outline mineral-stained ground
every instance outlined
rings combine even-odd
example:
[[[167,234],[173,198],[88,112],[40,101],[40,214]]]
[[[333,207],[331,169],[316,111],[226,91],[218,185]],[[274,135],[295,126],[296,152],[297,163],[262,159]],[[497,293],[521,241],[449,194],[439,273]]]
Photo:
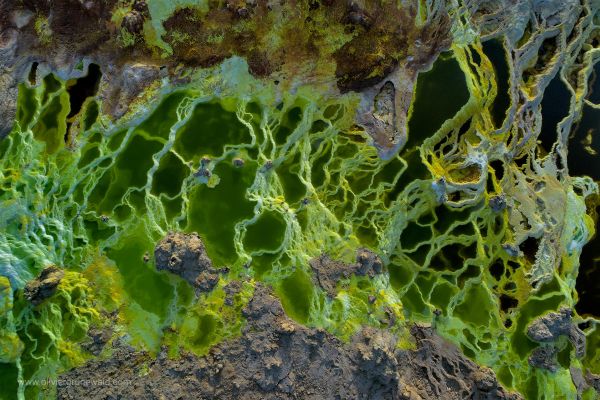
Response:
[[[596,233],[600,201],[600,0],[0,0],[0,399],[596,399],[600,397],[600,242]]]

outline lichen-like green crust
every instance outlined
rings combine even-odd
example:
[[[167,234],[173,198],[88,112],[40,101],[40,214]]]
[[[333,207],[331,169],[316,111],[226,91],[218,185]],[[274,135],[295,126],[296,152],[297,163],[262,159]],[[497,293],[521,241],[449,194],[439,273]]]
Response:
[[[329,86],[310,83],[285,92],[274,82],[251,76],[245,59],[234,56],[213,67],[190,72],[183,83],[152,88],[153,101],[139,103],[125,118],[115,122],[101,112],[100,99],[85,101],[72,142],[65,143],[69,105],[68,83],[49,73],[38,87],[20,84],[16,125],[0,146],[0,396],[26,398],[53,396],[55,386],[34,384],[94,357],[83,347],[89,327],[113,324],[113,337],[154,354],[165,344],[173,358],[182,350],[202,354],[216,343],[239,334],[244,323],[241,310],[251,297],[256,281],[271,283],[290,316],[303,324],[323,328],[346,340],[363,325],[388,326],[398,334],[400,346],[409,347],[407,328],[411,322],[429,322],[479,364],[493,368],[502,384],[529,399],[573,399],[578,393],[571,376],[573,368],[600,374],[600,319],[576,316],[574,321],[586,324],[587,352],[579,359],[570,341],[560,341],[556,373],[529,365],[528,357],[539,344],[526,337],[527,326],[536,318],[564,306],[573,309],[579,297],[575,288],[582,248],[595,233],[591,209],[598,201],[598,186],[591,177],[570,177],[567,167],[569,134],[585,108],[600,114],[600,106],[588,100],[590,76],[599,58],[599,3],[567,1],[562,12],[541,18],[539,28],[519,23],[520,7],[496,13],[498,25],[480,23],[463,2],[447,1],[452,23],[452,45],[427,72],[419,73],[408,117],[408,141],[398,153],[381,159],[371,137],[354,121],[362,99],[357,92],[331,94]],[[199,232],[215,267],[229,267],[213,291],[196,297],[188,283],[176,276],[155,270],[151,257],[156,243],[170,231]],[[388,271],[373,278],[353,276],[339,283],[335,299],[313,284],[309,261],[324,253],[350,263],[361,246],[380,254]],[[556,78],[568,89],[568,114],[553,129],[550,142],[541,140],[544,89]],[[67,269],[56,293],[36,307],[24,298],[22,288],[50,263]],[[162,21],[190,2],[181,0],[167,7],[165,2],[149,2],[156,37],[164,37]],[[225,285],[236,278],[244,281],[231,307],[225,307]],[[442,2],[419,1],[423,21]],[[37,19],[35,28],[46,33],[44,20]],[[590,387],[582,396],[597,396]]]

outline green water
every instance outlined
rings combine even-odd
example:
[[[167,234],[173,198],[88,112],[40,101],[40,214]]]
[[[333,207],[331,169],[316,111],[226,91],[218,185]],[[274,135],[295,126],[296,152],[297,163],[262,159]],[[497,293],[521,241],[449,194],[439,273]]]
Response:
[[[426,138],[434,134],[446,120],[453,117],[469,99],[469,93],[463,73],[458,63],[450,53],[443,53],[433,65],[430,71],[420,74],[417,81],[415,96],[413,100],[408,126],[408,132],[409,139],[406,145],[407,150],[419,144]]]
[[[494,67],[495,76],[498,87],[498,94],[494,101],[492,110],[495,126],[499,128],[505,119],[507,111],[510,105],[510,91],[509,66],[506,59],[506,51],[503,46],[503,43],[498,40],[491,40],[483,43],[483,49],[486,55],[488,56]]]

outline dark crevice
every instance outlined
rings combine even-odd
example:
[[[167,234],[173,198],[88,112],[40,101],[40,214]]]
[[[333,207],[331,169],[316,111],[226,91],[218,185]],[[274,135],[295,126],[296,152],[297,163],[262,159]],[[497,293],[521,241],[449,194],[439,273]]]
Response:
[[[591,177],[596,181],[600,180],[600,140],[598,135],[600,134],[600,111],[589,106],[585,105],[583,109],[582,117],[573,130],[569,142],[568,163],[570,176],[582,176],[586,175]]]
[[[29,83],[33,86],[36,85],[37,79],[37,69],[39,65],[39,63],[37,62],[33,62],[28,76]]]
[[[75,84],[71,86],[67,89],[70,97],[70,112],[67,118],[71,118],[79,113],[84,102],[87,98],[95,95],[98,89],[99,83],[102,75],[99,66],[95,64],[90,64],[88,68],[88,74],[85,76],[77,79]]]
[[[529,158],[528,154],[524,154],[519,157],[514,159],[513,160],[514,164],[520,169],[522,169],[529,160]]]
[[[79,113],[86,99],[94,96],[97,92],[102,75],[99,65],[94,64],[90,64],[88,68],[88,72],[86,76],[77,79],[73,85],[66,87],[69,95],[70,107],[70,111],[67,117],[67,131],[65,135],[65,141],[67,141],[71,124],[72,123],[71,119]]]
[[[510,106],[510,100],[509,71],[509,67],[506,56],[506,52],[501,41],[497,40],[491,40],[483,43],[483,50],[493,65],[496,77],[497,89],[498,91],[492,107],[492,114],[496,128],[499,128],[502,124],[506,116],[506,114]]]
[[[500,182],[502,179],[504,175],[504,166],[502,161],[500,160],[494,160],[489,163],[490,166],[494,171],[495,176],[497,181]]]
[[[510,277],[513,273],[519,269],[521,265],[515,261],[509,260],[508,259],[507,264],[509,268],[507,270],[507,276]]]
[[[592,72],[589,82],[589,91],[588,98],[591,102],[596,104],[600,103],[600,62],[597,62]]]
[[[516,308],[518,305],[518,300],[512,297],[505,294],[500,295],[500,307],[502,311],[506,313],[508,311],[512,308]]]
[[[542,109],[542,128],[538,139],[541,143],[541,146],[547,154],[552,148],[557,139],[557,129],[558,125],[569,113],[571,94],[565,85],[561,80],[558,74],[550,83],[546,89],[544,95],[541,105]]]
[[[502,277],[504,274],[504,265],[501,259],[497,259],[489,268],[489,271],[491,275],[496,279],[494,280],[500,281]]]
[[[525,241],[523,241],[519,247],[523,253],[526,260],[531,264],[535,263],[535,258],[538,248],[538,239],[532,237],[528,237]]]
[[[596,317],[600,317],[600,309],[598,306],[600,303],[600,235],[596,234],[584,247],[580,257],[580,262],[579,271],[576,282],[576,289],[579,298],[575,308],[579,315],[591,315]],[[600,231],[600,218],[596,218],[596,232]],[[600,205],[596,205],[596,213],[600,211]]]

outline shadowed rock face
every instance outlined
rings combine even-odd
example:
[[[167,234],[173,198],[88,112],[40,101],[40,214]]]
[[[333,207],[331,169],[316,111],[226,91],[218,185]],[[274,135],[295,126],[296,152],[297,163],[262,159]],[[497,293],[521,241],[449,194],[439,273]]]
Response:
[[[118,398],[175,399],[415,399],[515,399],[520,398],[503,390],[490,370],[481,368],[463,356],[458,349],[441,338],[430,327],[414,326],[412,334],[416,343],[416,350],[396,350],[396,339],[388,331],[366,328],[356,334],[348,344],[342,342],[324,330],[307,328],[287,318],[278,299],[264,286],[258,284],[253,298],[243,312],[248,322],[241,337],[216,345],[204,358],[184,353],[180,359],[169,359],[164,350],[156,359],[123,346],[117,347],[111,359],[90,362],[65,374],[61,378],[66,382],[112,378],[116,384],[90,386],[80,385],[58,386],[58,399],[114,399]],[[139,374],[144,368],[148,374]]]

